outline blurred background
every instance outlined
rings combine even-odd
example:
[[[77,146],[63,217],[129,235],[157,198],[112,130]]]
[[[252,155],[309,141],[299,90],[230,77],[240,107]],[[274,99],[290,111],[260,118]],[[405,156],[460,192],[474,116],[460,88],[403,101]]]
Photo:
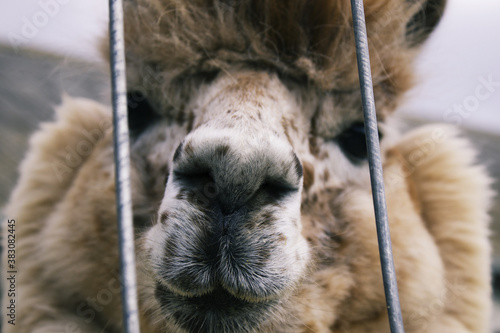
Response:
[[[17,167],[26,149],[29,136],[37,127],[40,121],[51,119],[54,106],[60,103],[62,93],[92,98],[109,104],[109,90],[108,67],[101,59],[97,44],[107,33],[107,0],[24,0],[4,2],[0,17],[0,208],[4,205],[18,177]],[[416,65],[419,84],[408,93],[407,99],[399,112],[410,127],[429,122],[441,122],[459,125],[480,151],[480,158],[488,167],[495,180],[495,189],[500,190],[500,0],[448,0],[448,6],[442,21],[435,32],[424,46]],[[500,332],[500,200],[498,195],[492,208],[493,277],[495,312],[492,318],[492,332]]]

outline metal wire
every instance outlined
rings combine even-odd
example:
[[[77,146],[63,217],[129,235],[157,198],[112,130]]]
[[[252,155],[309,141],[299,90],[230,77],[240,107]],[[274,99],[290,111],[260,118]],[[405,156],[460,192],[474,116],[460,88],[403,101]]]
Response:
[[[378,241],[386,301],[390,327],[392,333],[403,333],[404,330],[392,253],[392,249],[388,221],[381,159],[375,106],[369,54],[365,20],[364,9],[362,0],[351,0],[352,13],[353,19],[357,58],[361,92],[365,122],[365,129],[371,182],[375,213]]]
[[[115,170],[118,226],[122,283],[122,298],[124,333],[140,333],[139,325],[136,280],[136,272],[134,242],[130,180],[130,170],[129,133],[127,115],[126,80],[125,67],[123,17],[123,5],[121,0],[109,0],[109,12],[110,56],[113,110],[114,140]]]

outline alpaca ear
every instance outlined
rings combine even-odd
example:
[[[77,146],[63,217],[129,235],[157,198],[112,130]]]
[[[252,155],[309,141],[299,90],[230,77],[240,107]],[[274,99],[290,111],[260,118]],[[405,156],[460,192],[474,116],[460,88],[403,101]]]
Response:
[[[444,12],[445,7],[447,0],[439,0],[411,1],[412,2],[416,2],[415,6],[417,6],[415,12],[406,25],[406,38],[410,47],[414,47],[418,46],[424,42],[439,23]]]

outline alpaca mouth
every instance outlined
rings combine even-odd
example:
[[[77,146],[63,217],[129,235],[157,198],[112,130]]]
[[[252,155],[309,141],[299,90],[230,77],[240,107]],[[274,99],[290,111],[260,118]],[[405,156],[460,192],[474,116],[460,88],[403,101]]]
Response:
[[[173,317],[176,323],[188,332],[197,333],[203,333],[228,332],[239,333],[252,332],[270,316],[271,311],[277,304],[278,300],[252,302],[236,297],[231,294],[222,287],[218,287],[209,293],[199,296],[190,297],[178,295],[159,283],[156,285],[156,297],[160,304],[164,315],[168,317]]]

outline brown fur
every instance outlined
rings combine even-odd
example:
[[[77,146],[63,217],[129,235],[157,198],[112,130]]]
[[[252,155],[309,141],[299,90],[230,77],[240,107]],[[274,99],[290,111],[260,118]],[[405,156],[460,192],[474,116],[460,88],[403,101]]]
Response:
[[[295,0],[286,2],[265,0],[253,1],[154,1],[129,2],[126,6],[126,24],[125,29],[131,88],[136,86],[156,94],[158,90],[162,91],[161,109],[174,115],[181,109],[191,88],[188,84],[185,90],[178,83],[189,79],[193,75],[240,68],[272,69],[294,80],[310,83],[322,91],[338,93],[356,91],[359,86],[352,28],[351,9],[349,1],[321,0],[317,1]],[[415,13],[423,1],[417,1],[411,4],[396,0],[384,1],[365,1],[365,11],[370,42],[371,60],[379,113],[384,114],[393,110],[400,94],[408,89],[412,80],[409,64],[416,50],[408,47],[409,41],[405,24]]]
[[[350,158],[339,145],[339,137],[361,118],[349,4],[345,1],[218,1],[138,0],[125,3],[129,90],[143,92],[158,117],[131,140],[133,198],[141,331],[146,333],[225,332],[331,332],[336,333],[389,332],[380,267],[367,162]],[[396,271],[406,332],[487,332],[490,305],[488,228],[489,178],[475,162],[474,149],[450,127],[429,126],[399,137],[389,116],[412,81],[410,63],[419,42],[437,22],[418,19],[422,8],[429,18],[442,10],[442,0],[430,3],[389,0],[365,2],[377,103],[379,112],[386,195]],[[32,137],[30,149],[21,167],[21,177],[6,210],[7,217],[16,219],[19,272],[16,327],[5,323],[5,332],[122,332],[116,227],[115,192],[109,108],[87,100],[66,98],[56,112],[56,121],[47,123]],[[231,315],[200,318],[206,297],[216,297],[218,291],[232,304]],[[215,244],[218,257],[205,260]],[[213,300],[213,306],[227,310],[222,302]],[[217,230],[220,220],[230,225]],[[217,273],[205,272],[216,265]]]

